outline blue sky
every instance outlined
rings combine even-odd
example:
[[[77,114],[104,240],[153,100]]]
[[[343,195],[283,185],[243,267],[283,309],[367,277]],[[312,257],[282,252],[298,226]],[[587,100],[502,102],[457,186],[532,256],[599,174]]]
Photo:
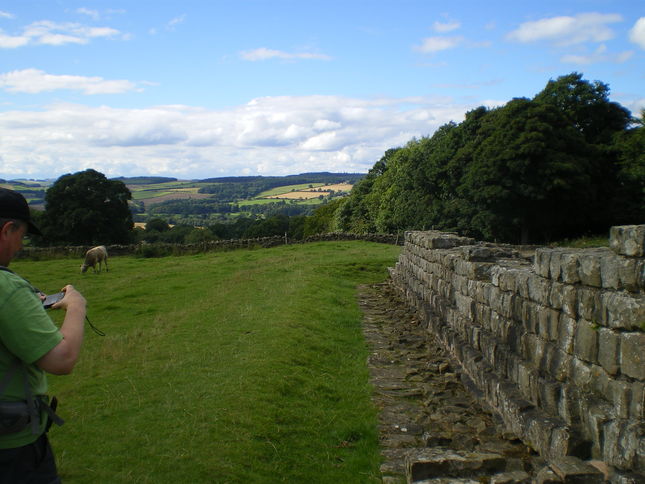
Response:
[[[236,175],[286,175],[312,171],[365,172],[391,147],[401,146],[414,137],[430,136],[440,126],[450,121],[460,122],[467,111],[479,106],[500,106],[515,97],[534,97],[549,80],[575,71],[609,85],[612,99],[637,114],[645,105],[645,4],[643,0],[543,0],[539,2],[498,1],[366,0],[285,1],[236,0],[128,1],[0,0],[0,178],[54,178],[91,167],[109,176],[162,175],[186,179]]]

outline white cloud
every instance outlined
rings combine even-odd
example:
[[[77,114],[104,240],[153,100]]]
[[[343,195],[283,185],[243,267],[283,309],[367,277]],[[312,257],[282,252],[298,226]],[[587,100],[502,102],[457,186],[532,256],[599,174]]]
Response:
[[[432,53],[457,47],[457,46],[463,42],[463,37],[433,37],[425,38],[420,46],[415,46],[415,50],[419,51],[423,53]]]
[[[460,121],[465,113],[475,105],[455,105],[449,99],[405,98],[354,99],[337,96],[261,97],[227,110],[212,110],[181,105],[160,106],[143,109],[122,109],[65,104],[53,105],[42,110],[26,111],[5,111],[0,114],[0,138],[3,142],[0,178],[27,176],[37,178],[50,178],[92,167],[109,176],[155,174],[191,178],[203,178],[220,175],[259,174],[291,174],[309,171],[342,171],[365,172],[390,148],[401,146],[413,138],[432,134],[435,129],[451,120]]]
[[[177,27],[176,26],[184,22],[186,18],[186,14],[184,14],[170,20],[166,26],[167,30],[173,30]]]
[[[584,13],[574,16],[564,16],[547,18],[523,23],[515,30],[509,33],[507,39],[524,43],[540,41],[548,41],[562,46],[578,44],[588,42],[604,42],[614,37],[613,31],[607,25],[622,21],[621,15],[617,14]]]
[[[602,62],[623,63],[630,59],[634,53],[633,51],[626,51],[616,54],[608,53],[606,45],[602,43],[592,54],[570,54],[562,56],[560,60],[564,63],[583,65],[593,64]]]
[[[35,22],[25,27],[21,35],[7,35],[0,31],[0,48],[16,48],[31,44],[36,45],[49,45],[58,46],[68,44],[87,44],[91,39],[102,37],[112,38],[121,35],[118,30],[108,27],[90,27],[75,23],[58,23],[46,20]]]
[[[275,58],[286,60],[295,60],[302,59],[306,60],[310,59],[317,60],[330,60],[331,57],[323,54],[311,53],[290,53],[282,51],[270,49],[262,47],[253,50],[240,52],[240,56],[243,60],[252,61],[260,61]]]
[[[84,7],[81,7],[76,10],[77,13],[88,16],[95,20],[98,20],[100,16],[98,11],[96,10],[89,9]]]
[[[24,69],[0,74],[0,88],[9,92],[34,94],[49,91],[64,89],[81,91],[86,95],[103,94],[115,94],[135,90],[137,85],[127,80],[106,80],[100,77],[90,77],[67,75],[53,75],[37,69]]]
[[[13,19],[15,16],[12,14],[8,12],[2,11],[0,11],[0,18],[4,18]]]
[[[636,44],[645,50],[645,17],[639,18],[630,31],[629,36],[630,41]]]
[[[461,25],[460,23],[455,21],[453,22],[442,23],[442,22],[435,21],[433,24],[433,30],[440,33],[444,33],[452,31],[458,29]]]

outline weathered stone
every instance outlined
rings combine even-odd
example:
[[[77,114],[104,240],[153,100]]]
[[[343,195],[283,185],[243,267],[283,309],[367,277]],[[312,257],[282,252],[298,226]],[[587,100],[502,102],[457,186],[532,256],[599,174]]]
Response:
[[[601,292],[599,289],[588,287],[578,287],[577,298],[578,304],[577,311],[578,315],[583,319],[599,324],[603,324],[607,320],[603,313],[605,306],[601,304]]]
[[[601,272],[600,273],[601,260],[604,250],[600,249],[595,249],[584,252],[578,256],[579,266],[579,271],[580,281],[583,285],[601,288],[602,287]]]
[[[619,335],[616,331],[605,328],[599,328],[598,333],[598,362],[609,374],[614,375],[618,374],[620,367],[620,339]]]
[[[535,252],[534,263],[534,267],[535,273],[539,275],[544,278],[548,278],[550,275],[550,259],[553,249],[543,248],[538,248]]]
[[[561,276],[562,282],[569,284],[576,284],[580,282],[579,267],[579,253],[568,252],[562,254],[561,259]]]
[[[406,457],[406,474],[409,483],[437,477],[453,477],[457,478],[474,477],[484,474],[494,474],[504,471],[505,459],[503,455],[456,451],[443,448],[412,449]]]
[[[579,320],[576,328],[574,346],[574,353],[578,358],[591,363],[597,363],[598,353],[598,331],[599,327],[585,320]]]
[[[641,329],[641,325],[645,322],[645,296],[639,295],[631,295],[627,293],[617,292],[607,292],[602,294],[598,304],[603,306],[607,310],[606,325],[611,328],[632,330],[637,329]]]
[[[491,477],[490,484],[531,484],[531,477],[528,473],[524,471],[519,470],[498,474]]]
[[[633,292],[637,292],[645,287],[645,262],[641,259],[636,259],[624,257],[617,257],[617,267],[619,279],[619,289],[624,289]]]
[[[619,260],[621,257],[611,252],[609,252],[602,256],[600,262],[601,287],[616,290],[621,288],[619,269]]]
[[[560,316],[558,324],[558,339],[556,343],[562,350],[573,355],[577,321],[563,313]]]
[[[545,306],[549,304],[550,286],[550,280],[540,277],[536,275],[533,275],[528,278],[527,284],[528,282],[529,297],[532,301]]]
[[[622,373],[633,378],[643,381],[645,380],[645,359],[643,353],[645,350],[645,333],[641,332],[635,333],[624,333],[620,335],[621,343],[621,369]]]
[[[610,228],[610,246],[617,254],[629,256],[641,257],[645,256],[645,225],[629,225],[627,226],[615,226]]]
[[[575,457],[565,456],[556,459],[549,464],[554,473],[565,483],[578,484],[602,484],[604,480],[603,474],[596,468]]]
[[[564,481],[549,467],[544,467],[539,470],[534,481],[537,484],[560,484]]]
[[[630,418],[637,419],[643,419],[645,414],[644,410],[645,408],[645,384],[642,382],[633,382],[631,390]]]

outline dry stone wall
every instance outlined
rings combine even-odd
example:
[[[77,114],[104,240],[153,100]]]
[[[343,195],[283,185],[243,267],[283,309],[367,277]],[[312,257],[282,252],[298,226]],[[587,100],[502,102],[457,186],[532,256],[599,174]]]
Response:
[[[586,249],[548,248],[527,248],[481,243],[472,239],[435,231],[407,232],[403,249],[395,268],[390,271],[393,282],[404,292],[408,301],[416,306],[431,331],[462,366],[469,384],[483,401],[499,414],[508,428],[548,460],[555,460],[563,456],[602,460],[619,475],[643,476],[645,468],[645,439],[643,435],[645,382],[645,225],[612,227],[610,234],[610,248]]]

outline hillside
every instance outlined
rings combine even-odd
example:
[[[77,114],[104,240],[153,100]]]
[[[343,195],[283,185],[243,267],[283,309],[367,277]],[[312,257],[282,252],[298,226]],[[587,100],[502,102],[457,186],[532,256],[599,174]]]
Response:
[[[250,176],[209,178],[197,180],[183,180],[173,177],[143,176],[111,178],[124,183],[132,193],[131,209],[136,222],[145,222],[148,218],[158,217],[171,220],[175,223],[184,223],[198,225],[208,222],[224,221],[241,216],[254,216],[279,213],[294,215],[308,214],[315,207],[335,197],[348,195],[354,183],[363,178],[365,174],[317,172],[283,176]],[[55,180],[0,180],[0,186],[13,189],[23,194],[33,208],[43,209],[46,190]]]

